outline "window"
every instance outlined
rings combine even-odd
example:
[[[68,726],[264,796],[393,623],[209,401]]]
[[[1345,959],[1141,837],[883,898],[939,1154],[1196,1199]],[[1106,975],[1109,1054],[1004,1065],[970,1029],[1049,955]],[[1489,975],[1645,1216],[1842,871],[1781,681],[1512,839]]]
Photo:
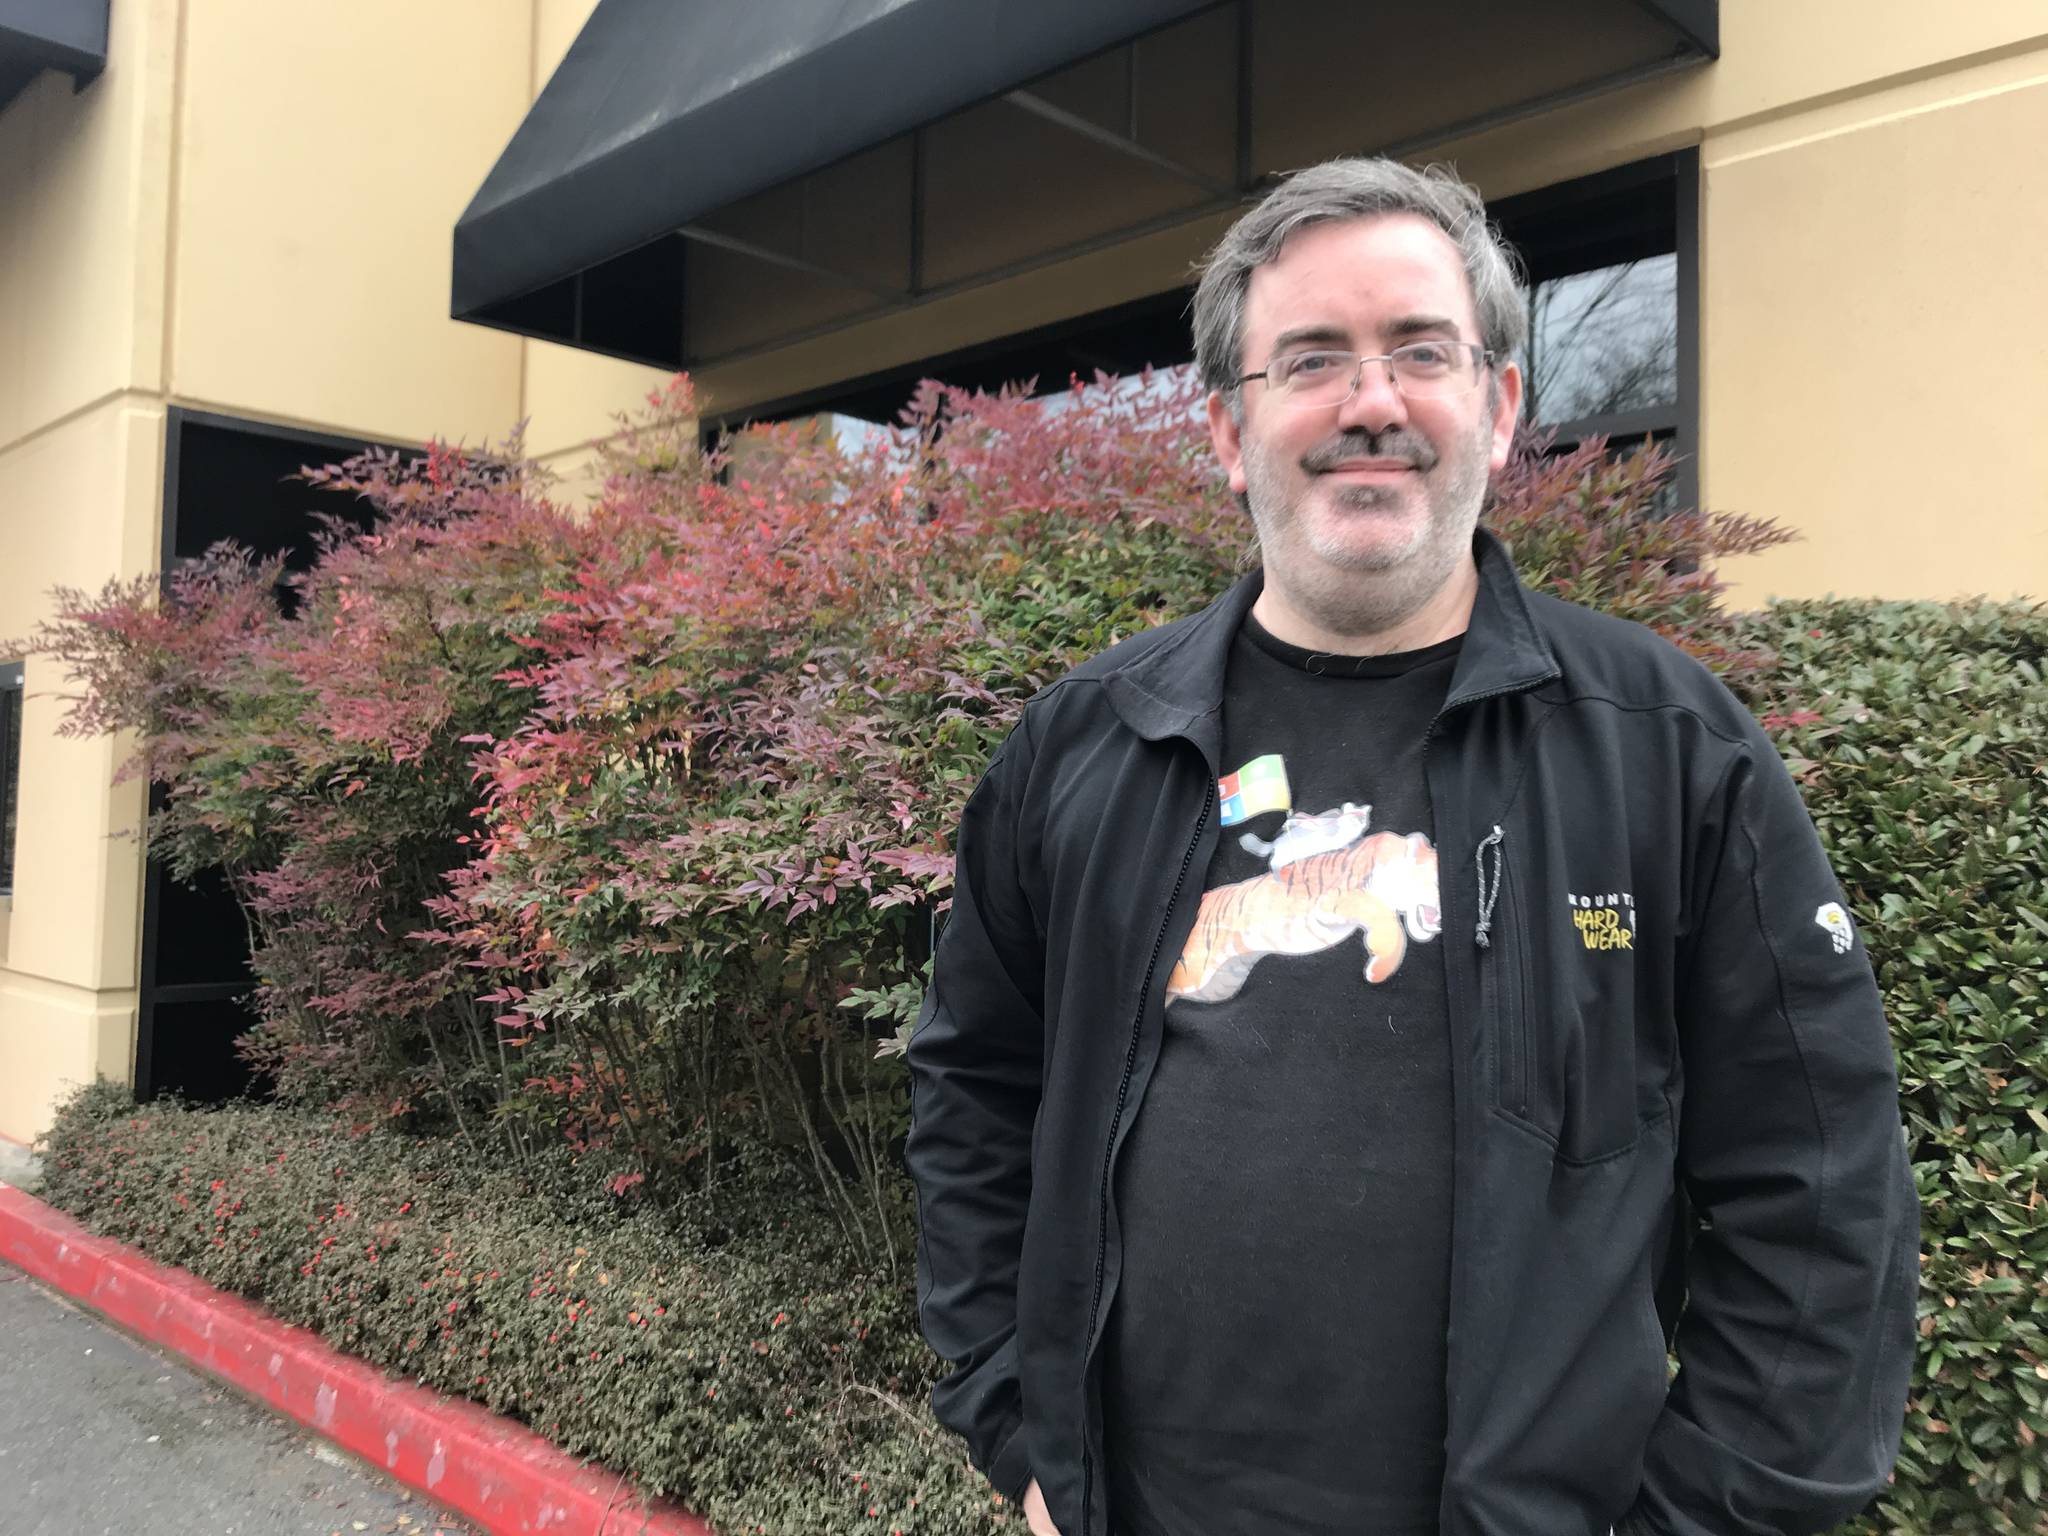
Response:
[[[932,378],[966,389],[994,390],[1029,379],[1035,381],[1034,394],[1065,393],[1073,376],[1091,378],[1098,370],[1127,377],[1149,366],[1164,368],[1188,362],[1193,357],[1188,322],[1189,292],[1176,290],[937,356],[858,379],[837,382],[802,395],[723,416],[708,416],[704,423],[705,444],[750,422],[765,422],[818,414],[841,418],[831,428],[842,443],[865,440],[863,424],[892,425],[923,379]]]
[[[1530,337],[1520,359],[1525,379],[1527,415],[1534,426],[1551,427],[1638,411],[1675,407],[1677,400],[1676,256],[1669,253],[1551,279],[1533,286],[1530,305]]]
[[[261,1086],[236,1050],[235,1041],[254,1021],[246,928],[232,890],[218,870],[203,870],[189,883],[173,879],[160,859],[151,858],[145,869],[135,1082],[142,1100],[170,1090],[202,1102],[219,1102]],[[337,462],[376,444],[175,407],[167,412],[162,560],[166,571],[203,554],[214,542],[228,538],[260,555],[284,555],[288,570],[304,570],[313,562],[316,519],[322,512],[366,526],[370,509],[351,495],[308,485],[295,477],[302,466]],[[297,595],[286,587],[277,596],[289,613]]]
[[[19,788],[24,690],[24,667],[19,662],[0,664],[0,896],[11,895],[13,887],[14,859],[19,809]]]
[[[1652,437],[1681,457],[1666,499],[1673,505],[1697,505],[1697,152],[1687,150],[1492,202],[1489,211],[1528,269],[1531,343],[1518,360],[1530,385],[1525,420],[1554,434],[1554,448],[1567,450],[1589,436],[1604,435],[1621,447]],[[1041,397],[1065,393],[1070,376],[1182,366],[1192,358],[1188,290],[1179,289],[1047,326],[705,422],[706,442],[745,423],[821,414],[842,444],[866,440],[869,424],[891,423],[923,377],[979,389],[1032,378]]]
[[[1518,359],[1525,379],[1525,421],[1553,435],[1554,448],[1567,450],[1590,436],[1606,436],[1620,449],[1652,438],[1679,456],[1679,467],[1661,499],[1665,506],[1697,506],[1697,152],[1685,151],[1499,201],[1491,212],[1529,271],[1530,339]]]

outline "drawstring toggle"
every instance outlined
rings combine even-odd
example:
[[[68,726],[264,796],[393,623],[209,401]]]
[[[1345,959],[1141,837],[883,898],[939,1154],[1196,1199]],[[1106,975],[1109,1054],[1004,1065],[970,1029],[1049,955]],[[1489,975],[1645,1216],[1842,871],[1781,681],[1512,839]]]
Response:
[[[1491,949],[1490,932],[1494,910],[1500,890],[1503,856],[1500,849],[1505,836],[1500,825],[1494,825],[1491,834],[1478,847],[1475,857],[1478,878],[1480,910],[1474,933],[1475,944],[1482,949]],[[1488,881],[1487,854],[1490,849],[1493,853],[1491,885]]]

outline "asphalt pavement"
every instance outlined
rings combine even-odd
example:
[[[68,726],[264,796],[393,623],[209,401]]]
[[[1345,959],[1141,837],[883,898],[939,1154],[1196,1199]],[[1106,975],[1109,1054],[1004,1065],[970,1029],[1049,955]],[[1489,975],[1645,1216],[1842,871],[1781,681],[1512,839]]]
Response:
[[[272,1412],[103,1322],[6,1264],[0,1262],[0,1536],[484,1536],[480,1532]]]

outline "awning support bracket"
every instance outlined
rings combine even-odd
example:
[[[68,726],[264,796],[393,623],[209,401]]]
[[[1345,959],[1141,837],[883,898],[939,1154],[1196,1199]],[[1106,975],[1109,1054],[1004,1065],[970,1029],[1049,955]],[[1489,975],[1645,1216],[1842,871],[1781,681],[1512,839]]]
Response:
[[[817,278],[864,291],[876,297],[891,301],[897,301],[911,296],[910,291],[896,288],[785,254],[694,224],[681,226],[677,232],[685,238]]]
[[[1227,198],[1233,195],[1231,188],[1172,158],[1056,105],[1029,91],[1014,90],[1006,93],[1002,99],[1026,111],[1112,150],[1142,162],[1199,188],[1213,197]]]

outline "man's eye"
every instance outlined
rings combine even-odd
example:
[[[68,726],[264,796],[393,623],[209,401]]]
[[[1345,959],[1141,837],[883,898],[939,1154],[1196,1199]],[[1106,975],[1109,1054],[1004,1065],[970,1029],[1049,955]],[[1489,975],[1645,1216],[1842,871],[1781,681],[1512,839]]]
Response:
[[[1432,367],[1442,366],[1449,362],[1450,356],[1448,349],[1440,343],[1415,343],[1399,350],[1402,359],[1413,365]]]
[[[1332,355],[1323,353],[1299,354],[1287,363],[1287,372],[1289,376],[1310,376],[1322,371],[1327,371],[1333,364]]]

